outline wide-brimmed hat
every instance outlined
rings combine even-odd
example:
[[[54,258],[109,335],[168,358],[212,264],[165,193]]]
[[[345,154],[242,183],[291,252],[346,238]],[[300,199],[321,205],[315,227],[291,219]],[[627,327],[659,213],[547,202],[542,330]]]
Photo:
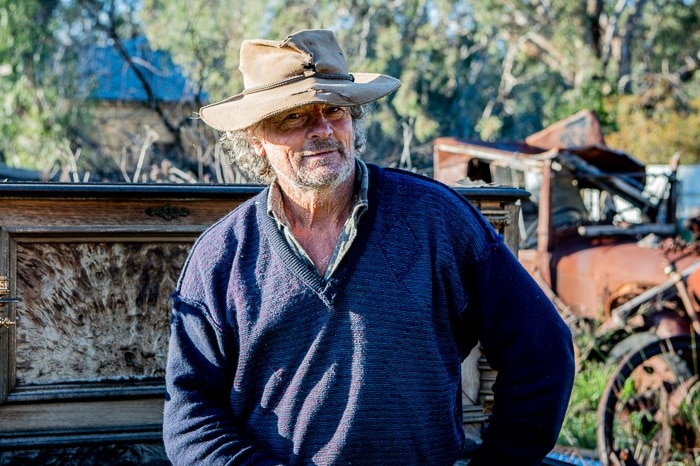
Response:
[[[239,69],[243,75],[244,89],[241,93],[201,108],[199,114],[203,121],[210,126],[221,131],[241,130],[276,114],[307,104],[327,104],[337,106],[362,105],[376,100],[390,93],[400,86],[401,82],[397,79],[386,75],[373,73],[350,73],[343,53],[336,40],[334,33],[329,30],[304,30],[293,34],[280,41],[270,40],[246,40],[241,45]]]

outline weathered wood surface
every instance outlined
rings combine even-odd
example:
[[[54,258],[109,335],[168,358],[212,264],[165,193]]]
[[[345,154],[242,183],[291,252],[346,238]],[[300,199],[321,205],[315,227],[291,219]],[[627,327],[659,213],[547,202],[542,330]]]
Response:
[[[0,427],[4,432],[5,439],[13,436],[13,428],[20,424],[24,429],[39,432],[54,431],[58,433],[74,430],[80,426],[91,429],[97,433],[101,432],[107,434],[120,432],[122,437],[126,436],[123,427],[128,426],[131,432],[138,432],[146,426],[159,428],[162,418],[162,398],[155,399],[134,399],[112,400],[108,402],[80,400],[82,401],[11,404],[4,406],[0,420]],[[138,419],[138,424],[133,421]]]
[[[192,243],[203,230],[262,188],[258,187],[219,187],[145,186],[0,185],[0,276],[8,277],[11,295],[21,301],[4,306],[1,314],[17,324],[0,330],[0,458],[3,465],[12,458],[25,457],[32,448],[77,447],[87,444],[128,443],[134,449],[146,448],[154,460],[162,459],[161,434],[164,372],[169,328],[170,296]]]

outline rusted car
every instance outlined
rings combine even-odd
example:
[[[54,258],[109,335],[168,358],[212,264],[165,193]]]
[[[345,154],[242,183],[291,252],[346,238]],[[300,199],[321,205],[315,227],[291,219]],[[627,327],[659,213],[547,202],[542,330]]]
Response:
[[[666,172],[651,178],[644,164],[627,153],[607,148],[597,117],[585,110],[520,141],[491,143],[439,137],[434,144],[434,177],[451,185],[497,184],[523,188],[532,194],[521,206],[519,258],[579,336],[584,336],[577,346],[582,358],[596,357],[617,364],[599,406],[598,448],[602,465],[665,464],[669,461],[697,464],[700,448],[700,390],[697,343],[700,332],[700,246],[696,232],[681,238],[682,226],[675,214],[679,200],[678,159],[672,159]],[[698,230],[697,218],[690,225]]]
[[[668,280],[665,270],[668,258],[661,244],[663,239],[679,236],[681,228],[676,215],[679,189],[675,164],[670,164],[667,172],[650,181],[645,171],[645,165],[631,155],[606,147],[595,113],[584,111],[530,136],[523,141],[491,143],[439,137],[434,143],[434,177],[450,185],[468,185],[488,183],[525,188],[532,196],[521,206],[519,259],[547,292],[563,314],[593,321],[604,329],[617,327],[612,310],[641,293]],[[689,332],[689,320],[675,312],[661,312],[645,325],[665,335]],[[683,270],[699,257],[691,253],[676,263],[677,270]]]

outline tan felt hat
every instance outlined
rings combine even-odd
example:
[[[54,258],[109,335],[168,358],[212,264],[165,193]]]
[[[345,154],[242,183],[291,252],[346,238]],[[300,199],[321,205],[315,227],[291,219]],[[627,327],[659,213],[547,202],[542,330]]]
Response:
[[[399,87],[401,83],[397,78],[375,73],[349,73],[347,63],[332,30],[303,30],[289,36],[282,41],[270,40],[246,40],[241,46],[239,71],[243,74],[244,89],[241,93],[201,108],[199,114],[203,121],[210,126],[221,131],[241,130],[276,114],[307,104],[327,104],[335,106],[362,105],[376,100],[390,93]]]

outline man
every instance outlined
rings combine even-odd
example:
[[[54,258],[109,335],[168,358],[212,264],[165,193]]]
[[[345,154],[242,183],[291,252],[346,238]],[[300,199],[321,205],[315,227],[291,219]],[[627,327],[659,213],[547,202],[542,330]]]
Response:
[[[451,465],[464,453],[465,443],[459,402],[460,364],[479,339],[493,368],[498,370],[493,415],[480,447],[472,455],[472,465],[537,465],[554,444],[565,412],[573,376],[571,335],[547,299],[478,211],[454,191],[426,177],[363,163],[357,156],[364,145],[363,106],[397,89],[399,80],[379,74],[349,73],[343,54],[330,30],[299,31],[282,41],[255,40],[242,43],[240,65],[246,89],[240,94],[201,109],[201,119],[223,133],[223,142],[240,165],[270,185],[267,190],[240,206],[209,229],[196,241],[175,292],[166,380],[164,441],[173,464],[330,465]]]

